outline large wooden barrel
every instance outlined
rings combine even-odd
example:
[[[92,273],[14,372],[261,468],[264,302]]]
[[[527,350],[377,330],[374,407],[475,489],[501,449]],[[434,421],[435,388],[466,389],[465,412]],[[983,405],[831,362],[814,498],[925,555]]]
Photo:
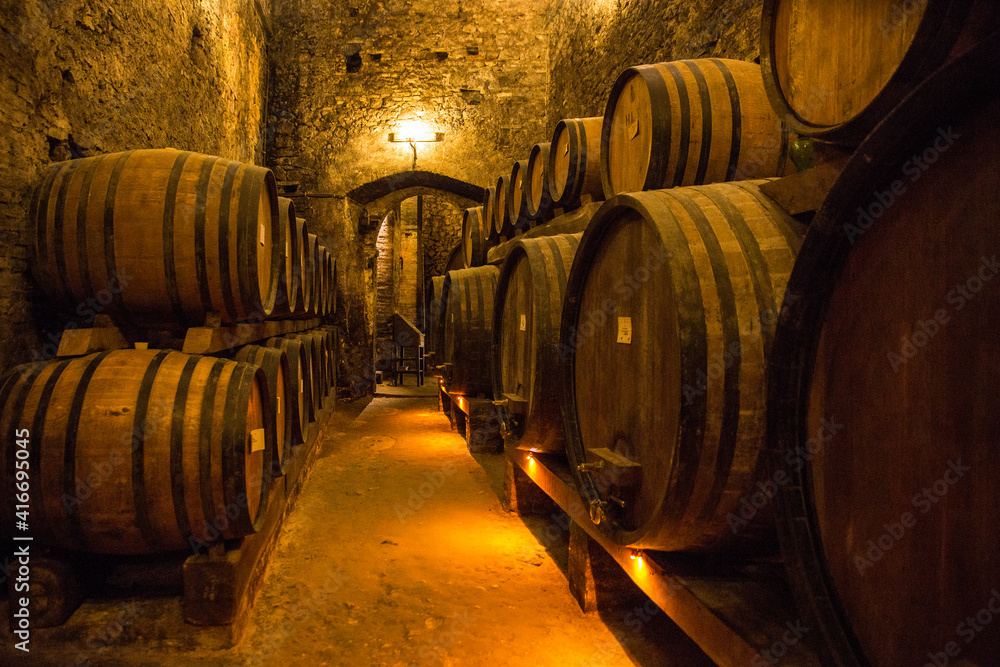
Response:
[[[302,341],[276,337],[266,340],[266,347],[279,349],[284,352],[288,361],[289,377],[292,390],[296,407],[297,420],[293,425],[293,431],[292,435],[293,445],[304,443],[307,431],[308,423],[315,420],[312,393],[312,382],[310,373],[311,361]]]
[[[447,294],[444,334],[444,363],[450,365],[443,375],[449,392],[472,397],[493,395],[489,360],[492,341],[491,335],[494,297],[498,272],[496,267],[488,265],[479,267],[448,272],[442,293]]]
[[[526,231],[530,226],[531,219],[528,213],[527,200],[527,192],[523,181],[526,171],[527,161],[518,161],[513,164],[511,174],[507,182],[507,193],[506,197],[508,212],[508,217],[516,231]]]
[[[562,399],[568,453],[580,490],[604,532],[618,544],[665,550],[759,549],[767,535],[774,548],[772,516],[763,509],[745,530],[732,531],[729,516],[740,511],[741,501],[752,496],[764,477],[761,461],[765,412],[765,370],[776,319],[801,236],[798,224],[757,188],[762,180],[621,195],[603,204],[584,234],[567,285],[560,336]]]
[[[309,315],[309,307],[312,297],[312,283],[308,269],[309,247],[309,236],[308,227],[305,221],[301,219],[296,219],[296,241],[300,244],[299,263],[295,274],[301,287],[302,297],[301,305],[298,310],[298,314],[303,317]]]
[[[996,664],[1000,651],[1000,597],[997,586],[1000,458],[1000,413],[995,406],[1000,390],[1000,262],[1000,199],[1000,123],[1000,38],[995,36],[929,77],[865,140],[841,174],[810,227],[788,286],[788,300],[776,330],[769,390],[768,439],[774,475],[785,475],[779,490],[779,533],[790,580],[806,624],[823,640],[825,664],[942,665],[959,656],[969,665]]]
[[[761,31],[761,58],[763,79],[770,101],[781,117],[799,133],[855,146],[915,87],[940,65],[997,27],[996,3],[967,0],[927,0],[903,2],[896,0],[850,0],[823,2],[816,0],[764,0]]]
[[[272,314],[298,314],[303,304],[302,285],[298,276],[302,257],[302,246],[298,228],[296,223],[294,202],[287,198],[278,197],[279,229],[282,236],[282,245],[284,249],[284,269],[279,276],[279,284],[275,307]]]
[[[507,182],[509,178],[505,175],[500,175],[495,186],[494,199],[494,205],[492,211],[492,235],[500,239],[509,239],[513,237],[514,232],[512,223],[510,219],[507,200],[508,190]]]
[[[496,202],[496,194],[494,185],[486,188],[486,193],[482,204],[483,236],[486,248],[491,247],[499,242],[499,236],[493,229],[492,221],[493,219],[493,212]]]
[[[336,326],[332,325],[323,325],[314,330],[327,338],[328,359],[328,388],[327,392],[330,397],[330,408],[334,407],[336,403],[338,361],[339,343],[339,334]]]
[[[582,233],[516,240],[499,274],[494,303],[492,350],[492,376],[495,399],[502,400],[501,417],[511,436],[519,441],[518,448],[540,452],[561,452],[565,450],[563,422],[560,411],[558,366],[560,357],[558,348],[562,305],[568,276]]]
[[[264,168],[186,151],[158,149],[129,151],[58,163],[48,169],[31,201],[29,219],[34,226],[34,256],[31,264],[38,284],[51,296],[69,303],[82,303],[96,294],[110,293],[107,312],[127,323],[168,329],[203,324],[207,313],[215,312],[228,322],[269,315],[274,307],[283,260],[279,240],[277,196],[273,174]]]
[[[319,287],[319,297],[317,301],[317,314],[323,316],[327,315],[329,303],[329,275],[327,269],[327,260],[328,252],[325,245],[317,243],[317,267]]]
[[[323,408],[328,407],[326,397],[331,386],[331,363],[332,349],[326,334],[315,330],[309,330],[304,332],[288,335],[294,339],[308,341],[311,345],[311,351],[314,364],[312,368],[314,379],[314,399],[317,406]]]
[[[579,207],[582,197],[589,196],[592,201],[600,201],[604,199],[600,168],[602,125],[604,121],[603,117],[560,120],[556,125],[550,145],[547,168],[548,188],[555,207],[570,209]]]
[[[310,233],[308,234],[307,257],[307,279],[311,284],[311,297],[308,312],[313,315],[320,314],[321,285],[320,258],[319,244],[317,235]]]
[[[441,329],[443,325],[444,302],[442,297],[445,275],[432,277],[425,290],[425,314],[424,319],[426,335],[425,340],[425,352],[431,356],[432,366],[436,365],[435,360],[438,352],[439,342],[443,336]]]
[[[291,374],[288,356],[279,348],[256,345],[245,345],[238,350],[235,356],[236,361],[245,362],[262,369],[268,385],[268,392],[275,433],[275,445],[273,449],[273,458],[264,462],[271,467],[270,471],[272,478],[280,477],[291,459],[291,450],[294,445],[302,444],[295,439],[295,426],[299,419],[295,388],[291,381]]]
[[[734,180],[778,176],[793,168],[787,158],[788,135],[769,104],[758,65],[748,62],[712,58],[642,65],[626,69],[616,81],[610,94],[604,118],[601,143],[601,176],[605,196],[638,191]]]
[[[546,171],[549,160],[550,143],[539,143],[532,147],[527,161],[523,187],[527,190],[526,195],[527,213],[532,220],[541,221],[549,216],[552,205],[552,200]]]
[[[449,254],[445,264],[445,272],[458,269],[468,268],[468,265],[464,251],[464,247],[461,241]]]
[[[262,371],[250,365],[222,359],[155,350],[117,350],[71,359],[20,366],[5,377],[0,394],[0,426],[4,435],[2,451],[2,519],[13,526],[15,461],[27,461],[31,475],[30,506],[32,536],[45,544],[94,553],[135,554],[198,548],[221,538],[237,538],[256,532],[264,522],[271,481],[266,463],[274,449],[274,433],[267,384]]]
[[[485,261],[486,255],[486,221],[483,213],[484,207],[480,206],[467,209],[463,212],[462,229],[462,240],[461,244],[464,261],[464,266],[470,267],[482,265]],[[449,265],[453,262],[450,258]]]

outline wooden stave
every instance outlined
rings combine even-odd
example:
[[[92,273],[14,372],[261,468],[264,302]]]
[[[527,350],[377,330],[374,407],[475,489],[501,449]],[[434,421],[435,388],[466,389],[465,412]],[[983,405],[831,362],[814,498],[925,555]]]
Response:
[[[601,146],[604,118],[602,117],[562,119],[557,123],[551,140],[546,169],[546,176],[553,207],[568,209],[580,207],[582,196],[589,195],[593,201],[602,201],[604,197],[600,166]],[[563,183],[557,182],[558,164],[562,158],[555,149],[565,134],[568,145],[568,171]]]
[[[271,479],[263,451],[259,458],[260,490],[253,502],[240,501],[239,488],[246,490],[246,466],[237,459],[247,445],[249,408],[252,394],[259,400],[257,416],[265,433],[266,448],[273,450],[274,434],[269,413],[266,379],[259,370],[249,364],[164,350],[118,350],[15,368],[6,377],[14,394],[3,393],[0,415],[5,431],[13,433],[15,424],[24,424],[24,409],[31,404],[34,424],[48,427],[31,429],[34,473],[55,468],[61,474],[42,476],[31,484],[31,510],[39,542],[79,551],[110,554],[143,554],[188,549],[201,551],[218,540],[243,537],[261,529],[266,518]],[[118,502],[102,515],[90,500],[109,495],[117,501],[119,487],[132,488],[132,510],[124,522]],[[182,412],[172,409],[179,393],[185,405],[196,403],[199,424],[194,428],[176,418]],[[110,391],[130,382],[142,389],[129,393],[123,410],[113,410],[107,405],[116,399]],[[55,435],[64,447],[72,447],[75,475],[64,469],[66,453],[49,444]],[[13,476],[14,440],[3,448],[3,469]],[[193,469],[200,483],[186,485],[183,478]],[[169,496],[172,502],[155,505],[149,500]],[[192,387],[212,387],[211,392],[193,393]],[[70,405],[69,410],[49,411],[60,403]],[[98,432],[102,435],[88,440],[85,434]],[[109,429],[122,438],[106,438]],[[191,450],[203,452],[192,462]],[[212,427],[228,423],[221,433]],[[145,484],[133,484],[138,474]],[[205,400],[212,401],[208,410],[203,410]],[[65,393],[73,400],[59,401]],[[171,470],[180,465],[180,476]],[[144,427],[134,426],[140,417]],[[37,410],[42,401],[48,409]]]
[[[692,224],[686,233],[670,217],[677,211],[684,211],[683,202],[698,197],[705,205],[706,199],[731,201],[732,196],[740,197],[766,215],[765,221],[771,229],[767,240],[786,256],[771,269],[768,260],[762,259],[767,280],[774,285],[772,293],[780,299],[782,281],[791,269],[791,259],[803,233],[801,227],[771,200],[759,192],[758,185],[767,181],[752,181],[644,192],[617,196],[603,205],[585,232],[568,280],[560,332],[562,405],[566,437],[566,449],[579,491],[586,502],[602,498],[591,477],[579,471],[576,466],[587,459],[581,454],[580,415],[589,411],[578,408],[574,365],[578,355],[575,330],[582,307],[580,292],[588,277],[589,263],[615,224],[615,215],[637,211],[644,224],[659,235],[669,233],[685,242],[691,241]],[[726,511],[736,500],[731,489],[720,495],[707,524],[703,525],[697,521],[681,530],[680,519],[687,517],[691,497],[678,499],[674,511],[683,510],[673,521],[663,516],[661,510],[672,499],[664,497],[653,509],[645,524],[633,529],[617,526],[607,520],[600,522],[602,531],[619,545],[670,551],[723,551],[732,549],[746,554],[773,551],[773,521],[767,507],[760,511],[738,535],[732,534],[725,520]],[[769,338],[758,334],[760,344],[752,348],[743,344],[744,339],[753,341],[740,324],[734,334],[741,341],[741,367],[746,365],[745,349],[755,354],[755,371],[763,378]],[[744,494],[748,496],[757,489],[751,485],[763,476],[763,430],[758,437],[745,438],[756,451],[756,462],[749,473],[742,476]],[[705,468],[707,461],[699,460],[689,490],[716,501],[714,477],[697,478],[697,473]],[[740,310],[756,323],[758,331],[767,331],[761,323],[769,317],[773,331],[774,311],[765,312],[752,308],[755,302],[760,309],[769,303],[765,301],[747,301]],[[684,280],[690,281],[692,274],[674,268],[678,251],[677,245],[670,248],[670,290],[683,294]],[[677,362],[684,385],[697,386],[697,367]],[[714,399],[720,405],[723,388],[716,381],[694,405],[703,405]],[[757,407],[754,413],[758,427],[764,419],[763,389],[756,393]],[[689,347],[709,330],[692,334],[685,338]],[[688,438],[704,437],[705,428],[703,424],[700,430],[690,429]],[[730,268],[737,266],[733,257],[727,253],[721,260]],[[725,349],[722,335],[713,339],[716,351]],[[706,369],[712,344],[703,353]],[[738,408],[741,414],[746,412],[746,404],[740,401]],[[716,234],[720,226],[706,222]],[[729,489],[731,471],[727,471],[726,485]],[[689,351],[682,358],[698,357]],[[762,240],[751,234],[752,239],[756,244]],[[711,485],[713,490],[706,494],[706,485]],[[702,451],[700,445],[688,451]],[[737,426],[747,420],[741,416]],[[668,488],[664,494],[678,492]],[[743,452],[734,448],[734,456]],[[678,400],[682,393],[678,385]],[[610,446],[599,442],[595,446]],[[746,210],[738,209],[742,216]]]
[[[461,252],[465,266],[469,267],[482,265],[485,261],[486,249],[486,222],[483,215],[483,206],[467,208],[463,213]]]
[[[445,314],[444,348],[443,359],[446,364],[451,364],[450,373],[445,373],[445,381],[449,392],[473,397],[492,394],[492,385],[488,361],[491,345],[491,334],[493,305],[492,300],[499,271],[495,266],[487,265],[474,268],[452,271],[447,274],[443,291],[448,299]],[[461,301],[465,302],[467,293],[475,312],[466,313]],[[471,299],[473,290],[477,299]]]
[[[277,192],[272,172],[262,167],[176,149],[141,149],[52,164],[34,191],[29,220],[34,235],[32,270],[37,283],[55,299],[78,304],[101,292],[111,291],[111,302],[106,309],[121,320],[139,325],[171,328],[202,325],[208,312],[218,313],[226,322],[271,315],[277,297],[281,248],[270,241],[279,236]],[[161,221],[151,234],[137,234],[125,224],[131,216]],[[160,270],[145,274],[134,268],[159,260]],[[154,210],[142,193],[151,192],[164,203]],[[247,210],[257,193],[257,213],[251,226]],[[264,230],[266,252],[258,254],[258,227]],[[219,245],[219,229],[226,229],[229,242]],[[226,226],[217,224],[222,211],[228,211]],[[88,248],[103,238],[100,253]],[[266,225],[260,218],[266,208],[270,211]],[[167,247],[162,240],[169,232],[172,242]],[[268,285],[266,298],[261,296],[262,285]],[[67,227],[71,228],[74,242],[69,242]],[[227,271],[211,270],[225,264]],[[267,278],[259,275],[266,264]],[[150,184],[163,185],[162,193]]]
[[[558,367],[560,354],[558,349],[562,306],[566,283],[582,233],[518,240],[504,262],[497,280],[493,315],[491,369],[494,396],[500,398],[506,393],[503,378],[504,361],[509,352],[503,344],[507,290],[517,262],[526,262],[530,270],[533,292],[531,325],[527,334],[529,343],[543,342],[530,348],[528,354],[535,373],[532,379],[535,384],[524,423],[514,424],[509,409],[501,407],[500,416],[510,433],[519,439],[518,448],[538,452],[565,452],[565,442],[561,406]]]
[[[289,361],[285,351],[280,348],[257,345],[244,345],[236,353],[234,360],[252,365],[261,369],[268,383],[268,391],[275,432],[274,446],[267,463],[270,467],[272,479],[283,475],[291,461],[291,451],[293,446],[300,443],[295,441],[295,424],[299,421],[298,408],[298,400],[290,401],[288,397],[297,395],[292,385]],[[285,399],[283,409],[279,409],[279,400],[282,395]],[[284,415],[284,424],[280,419]]]
[[[313,410],[312,387],[312,381],[310,375],[310,368],[311,360],[308,356],[302,341],[273,336],[265,341],[266,347],[279,349],[283,351],[287,357],[289,369],[289,378],[293,391],[297,396],[296,406],[297,420],[293,422],[292,439],[293,446],[304,443],[309,422],[316,421]]]
[[[753,71],[760,67],[753,63],[727,59],[710,58],[659,63],[629,67],[621,73],[609,93],[601,137],[601,179],[605,200],[618,194],[610,172],[612,149],[610,144],[618,98],[634,78],[642,78],[651,97],[651,141],[650,153],[643,187],[623,190],[648,190],[783,175],[795,171],[787,155],[791,137],[770,107],[759,76]],[[713,149],[710,133],[725,110],[732,117],[733,108],[739,106],[741,134],[730,133],[729,149],[723,144],[717,149],[728,153],[728,163],[724,170],[720,159],[712,160]],[[703,151],[697,156],[688,152],[693,142],[683,140],[685,131],[690,132],[695,124],[685,121],[698,106],[692,100],[701,101],[701,111],[710,110],[712,123],[703,124],[699,143]],[[688,86],[686,74],[703,83],[709,74],[716,84],[721,78],[728,90],[729,100],[720,101],[700,97],[699,86]],[[690,100],[680,112],[681,141],[671,142],[671,105],[677,78],[684,82],[684,94],[677,94],[679,100]],[[674,146],[677,146],[677,161],[673,162]],[[670,73],[670,87],[664,70]],[[745,134],[754,140],[744,140]]]
[[[768,98],[776,113],[797,133],[830,142],[853,147],[858,145],[914,88],[937,68],[945,63],[963,38],[976,38],[965,33],[966,22],[976,3],[972,0],[927,0],[923,16],[909,48],[882,89],[861,112],[839,124],[818,124],[807,121],[789,103],[779,83],[779,65],[775,53],[775,31],[777,19],[780,13],[779,0],[764,0],[760,31],[761,40],[760,57],[763,79]],[[979,12],[989,22],[995,22],[997,17],[991,10]],[[977,3],[983,7],[988,3]]]
[[[858,544],[855,550],[824,542],[817,508],[814,461],[795,452],[810,452],[808,428],[815,419],[811,397],[815,382],[824,379],[814,362],[823,350],[823,327],[832,310],[839,280],[847,274],[851,257],[879,234],[879,225],[891,224],[890,215],[876,218],[871,232],[859,225],[858,203],[875,202],[882,186],[891,185],[915,149],[926,148],[943,130],[951,131],[970,119],[983,120],[981,110],[993,109],[983,125],[992,125],[1000,108],[995,82],[1000,72],[1000,33],[996,33],[935,72],[879,125],[853,155],[814,218],[788,286],[789,300],[782,312],[774,342],[773,371],[768,380],[768,398],[776,406],[767,416],[768,452],[772,473],[784,470],[791,480],[778,488],[776,503],[779,511],[778,532],[789,581],[804,623],[815,623],[820,632],[820,655],[825,664],[861,665],[884,664],[885,657],[866,651],[829,568],[835,558],[868,552]],[[957,586],[929,585],[914,576],[926,560],[936,559],[947,564],[945,543],[920,541],[933,547],[919,552],[905,571],[906,588],[895,593],[901,601],[918,596],[927,602],[920,607],[922,618],[937,618],[942,599],[951,596],[957,616],[941,627],[931,621],[923,627],[901,625],[912,632],[902,639],[902,650],[914,652],[917,663],[927,662],[926,649],[937,653],[956,635],[953,623],[986,603],[963,594],[956,602],[955,591],[968,591]],[[1000,648],[997,631],[986,630],[961,656],[973,662],[993,660]],[[952,560],[950,572],[939,572],[940,581],[962,582],[980,574],[964,558]],[[916,511],[916,525],[876,558],[890,560],[904,551],[895,547],[903,540],[916,540],[926,523]],[[917,443],[907,443],[907,469],[921,464]],[[901,646],[899,635],[879,634],[875,647]],[[874,419],[883,422],[897,417],[882,403],[872,411]],[[980,411],[961,418],[963,430],[991,415]],[[972,532],[978,535],[990,519],[977,511]],[[922,234],[911,218],[904,218],[905,236]],[[914,320],[933,319],[933,313],[916,313],[925,305],[914,302]],[[920,190],[907,181],[905,191],[890,206],[903,205],[899,198]],[[947,441],[937,440],[923,451],[942,452]],[[870,535],[862,526],[858,541],[882,539],[878,533]],[[850,437],[851,424],[845,421],[839,438]],[[960,531],[949,531],[954,541],[961,543]],[[951,526],[941,517],[930,522],[942,526]],[[984,473],[992,487],[996,471]],[[996,135],[987,148],[995,156]],[[886,497],[886,504],[892,513],[894,497]],[[907,656],[893,656],[892,661],[905,663]],[[895,493],[907,500],[908,487]],[[976,346],[963,338],[963,348]],[[907,415],[917,420],[917,407]],[[949,501],[962,491],[957,485]],[[952,167],[964,170],[966,160]],[[885,456],[880,448],[872,456]],[[904,395],[902,401],[919,397]],[[960,371],[949,369],[941,375]]]
[[[526,166],[526,175],[531,177],[528,180],[529,186],[526,191],[527,216],[534,221],[543,220],[550,212],[553,205],[547,177],[545,173],[549,160],[550,142],[535,144],[530,150]],[[537,174],[540,169],[541,173]]]

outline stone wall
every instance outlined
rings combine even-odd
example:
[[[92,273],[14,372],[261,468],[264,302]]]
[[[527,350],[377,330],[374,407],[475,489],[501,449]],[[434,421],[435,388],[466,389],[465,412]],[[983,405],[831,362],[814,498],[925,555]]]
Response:
[[[389,132],[408,132],[411,126],[445,134],[442,143],[417,143],[417,168],[484,186],[526,154],[529,147],[547,132],[544,119],[548,65],[543,4],[532,0],[352,0],[277,0],[275,5],[274,72],[268,130],[273,142],[269,165],[316,232],[337,255],[344,310],[353,325],[342,324],[341,338],[356,351],[371,350],[372,323],[361,315],[373,312],[370,270],[374,230],[364,224],[370,213],[356,209],[345,196],[350,190],[376,179],[413,168],[413,151],[407,143],[389,143]],[[359,357],[354,368],[346,368],[344,377],[364,381],[365,361]]]
[[[448,257],[456,245],[461,241],[463,212],[466,207],[457,204],[443,197],[424,196],[423,229],[422,235],[424,264],[423,281],[425,286],[432,277],[444,274]]]
[[[758,56],[762,0],[705,0],[698,2],[683,0],[552,0],[547,15],[550,64],[550,87],[546,110],[548,126],[550,130],[562,118],[602,116],[611,87],[622,70],[633,65],[683,59],[713,57],[752,60]]]
[[[56,305],[34,290],[29,268],[31,238],[27,226],[27,204],[38,177],[51,162],[82,155],[150,147],[173,147],[263,164],[265,139],[263,133],[268,71],[265,45],[270,17],[267,0],[231,0],[221,3],[181,0],[162,3],[145,0],[22,0],[0,4],[0,183],[0,341],[0,370],[53,353],[63,326],[88,323],[75,312],[75,305]]]

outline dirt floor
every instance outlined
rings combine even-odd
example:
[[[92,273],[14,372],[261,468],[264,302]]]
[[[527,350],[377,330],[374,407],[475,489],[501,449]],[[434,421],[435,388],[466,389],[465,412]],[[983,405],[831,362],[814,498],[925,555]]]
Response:
[[[566,577],[568,534],[558,516],[520,518],[502,510],[503,455],[469,455],[463,439],[452,431],[435,398],[376,397],[357,415],[361,402],[336,415],[335,428],[321,444],[322,452],[282,533],[247,632],[239,646],[230,650],[162,653],[135,652],[113,645],[88,652],[82,664],[205,665],[462,665],[605,666],[628,665],[684,666],[713,664],[662,612],[640,622],[631,608],[585,615],[570,594]]]

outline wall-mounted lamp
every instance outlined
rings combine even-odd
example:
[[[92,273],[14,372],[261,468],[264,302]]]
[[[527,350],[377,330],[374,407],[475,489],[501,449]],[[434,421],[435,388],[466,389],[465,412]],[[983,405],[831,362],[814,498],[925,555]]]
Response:
[[[443,141],[444,133],[440,132],[414,131],[406,131],[402,132],[390,132],[388,136],[389,141],[395,143],[408,143],[413,151],[413,158],[412,169],[415,170],[417,159],[416,143],[420,143],[439,142]]]

